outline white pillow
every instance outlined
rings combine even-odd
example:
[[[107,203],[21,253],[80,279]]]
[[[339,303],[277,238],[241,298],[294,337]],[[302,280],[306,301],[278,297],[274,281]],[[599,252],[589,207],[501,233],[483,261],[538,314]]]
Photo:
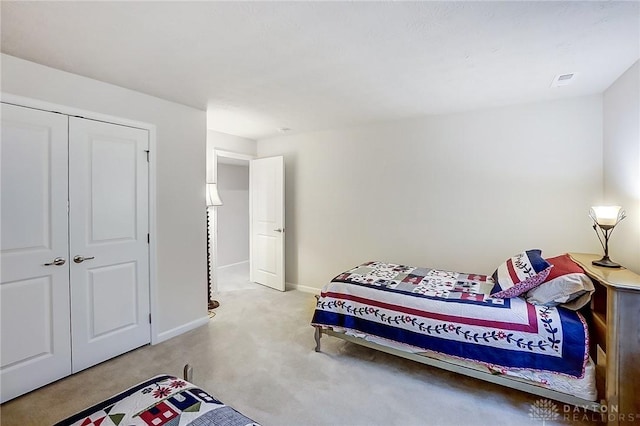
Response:
[[[583,273],[573,273],[564,275],[542,284],[530,290],[526,294],[526,301],[535,305],[556,306],[562,304],[563,307],[573,310],[577,310],[589,303],[592,294],[595,290],[594,286],[590,278]]]

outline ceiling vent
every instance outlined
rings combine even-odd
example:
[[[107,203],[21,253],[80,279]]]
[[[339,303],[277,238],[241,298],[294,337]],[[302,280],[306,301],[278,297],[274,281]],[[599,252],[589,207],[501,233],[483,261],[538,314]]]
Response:
[[[551,87],[559,87],[568,85],[572,83],[575,79],[576,73],[568,73],[566,74],[562,74],[555,76],[555,77],[552,82]]]

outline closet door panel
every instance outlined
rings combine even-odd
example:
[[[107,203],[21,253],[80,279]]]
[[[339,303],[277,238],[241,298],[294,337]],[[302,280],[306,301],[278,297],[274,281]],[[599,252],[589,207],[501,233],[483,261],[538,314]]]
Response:
[[[70,119],[69,160],[70,210],[69,214],[71,259],[76,258],[71,267],[71,288],[73,359],[73,371],[75,372],[150,342],[148,247],[148,165],[147,161],[148,131],[73,117]]]
[[[88,220],[90,231],[87,241],[89,245],[101,244],[105,242],[128,241],[135,241],[137,237],[136,231],[138,214],[136,202],[137,184],[136,176],[137,172],[137,158],[136,154],[139,148],[134,140],[97,137],[91,141],[89,164],[91,168],[88,172],[91,180],[90,191],[90,210]]]
[[[137,265],[135,261],[127,263],[87,269],[88,281],[89,304],[88,311],[92,313],[93,323],[89,335],[94,339],[99,339],[106,335],[119,332],[124,329],[137,326]]]
[[[0,217],[0,401],[6,401],[71,373],[71,350],[69,316],[69,265],[68,261],[67,180],[67,139],[68,117],[63,115],[6,104],[2,104],[2,132],[0,140],[0,182],[1,192]]]

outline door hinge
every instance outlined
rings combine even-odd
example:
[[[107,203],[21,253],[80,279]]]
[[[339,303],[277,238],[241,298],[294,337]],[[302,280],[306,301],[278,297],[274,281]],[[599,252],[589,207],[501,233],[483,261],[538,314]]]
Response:
[[[149,150],[145,150],[146,155],[147,159],[147,162],[149,162],[149,156],[150,152]]]
[[[147,243],[150,244],[150,235],[148,232],[147,237]]]
[[[152,323],[151,318],[151,314],[150,312],[148,316],[149,324],[151,324]]]

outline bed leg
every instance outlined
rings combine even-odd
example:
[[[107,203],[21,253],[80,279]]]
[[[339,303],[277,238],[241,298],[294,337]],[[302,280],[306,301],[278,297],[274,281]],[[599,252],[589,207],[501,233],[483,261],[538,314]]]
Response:
[[[316,352],[320,352],[321,350],[321,345],[320,341],[322,333],[322,329],[319,327],[315,327],[314,336],[314,337],[316,344],[315,350]]]
[[[183,376],[186,381],[192,382],[193,372],[193,368],[188,364],[187,363],[184,367],[183,372]]]

